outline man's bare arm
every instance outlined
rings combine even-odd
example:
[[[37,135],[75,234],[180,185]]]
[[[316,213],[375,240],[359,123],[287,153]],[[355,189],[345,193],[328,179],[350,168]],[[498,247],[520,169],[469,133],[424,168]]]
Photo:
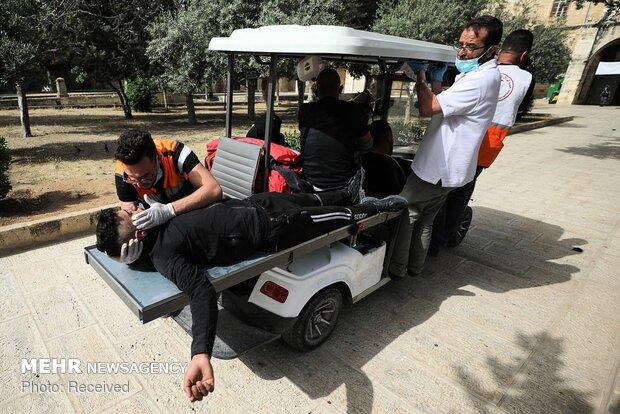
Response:
[[[181,199],[174,201],[172,204],[176,215],[207,205],[222,198],[222,192],[221,188],[215,179],[207,169],[201,164],[197,164],[189,174],[189,179],[196,189],[193,193]]]
[[[437,97],[429,87],[426,77],[425,71],[420,71],[416,73],[416,89],[418,97],[419,112],[421,117],[430,117],[436,114],[442,113],[442,109]]]

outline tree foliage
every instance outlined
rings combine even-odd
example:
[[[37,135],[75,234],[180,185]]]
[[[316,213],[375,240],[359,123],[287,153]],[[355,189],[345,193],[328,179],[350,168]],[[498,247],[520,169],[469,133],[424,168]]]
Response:
[[[443,0],[440,6],[435,0],[402,0],[398,1],[386,1],[381,3],[377,13],[377,17],[372,30],[381,33],[444,44],[453,44],[458,40],[465,22],[485,12],[488,8],[489,2],[485,0]]]
[[[55,39],[59,49],[64,50],[71,62],[71,66],[79,68],[79,72],[98,82],[107,84],[118,93],[124,108],[126,117],[131,119],[131,109],[123,88],[123,81],[149,73],[149,62],[145,52],[149,37],[146,28],[158,15],[172,7],[171,0],[101,0],[94,2],[87,0],[51,0],[46,2],[46,14],[43,22],[50,38]]]

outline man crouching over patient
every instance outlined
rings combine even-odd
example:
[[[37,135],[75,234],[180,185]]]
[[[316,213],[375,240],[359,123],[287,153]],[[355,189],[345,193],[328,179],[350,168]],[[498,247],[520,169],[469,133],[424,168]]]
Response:
[[[215,340],[217,317],[217,295],[205,272],[201,271],[200,266],[227,264],[244,258],[259,250],[278,251],[383,211],[400,211],[406,207],[407,201],[399,196],[392,196],[382,199],[366,198],[356,206],[340,207],[351,204],[352,194],[357,196],[359,189],[343,189],[317,194],[297,194],[261,193],[244,200],[229,199],[220,201],[175,217],[166,223],[148,230],[137,230],[131,218],[141,210],[103,210],[100,214],[97,229],[97,248],[113,257],[119,256],[122,244],[129,243],[138,253],[138,259],[133,265],[153,267],[189,296],[192,319],[192,331],[191,360],[183,381],[183,388],[190,401],[200,400],[214,390],[214,377],[210,358]]]

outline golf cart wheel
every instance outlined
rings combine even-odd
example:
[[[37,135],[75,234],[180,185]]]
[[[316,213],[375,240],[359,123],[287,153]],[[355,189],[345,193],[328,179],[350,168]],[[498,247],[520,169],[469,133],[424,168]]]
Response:
[[[300,351],[309,351],[321,345],[331,334],[335,327],[342,308],[343,300],[341,292],[336,288],[332,287],[328,287],[315,295],[303,308],[297,320],[291,329],[282,334],[282,338],[289,346]]]
[[[451,239],[447,241],[447,247],[455,247],[459,245],[462,241],[466,235],[472,221],[473,211],[471,207],[467,206],[464,213],[462,218],[454,235]]]

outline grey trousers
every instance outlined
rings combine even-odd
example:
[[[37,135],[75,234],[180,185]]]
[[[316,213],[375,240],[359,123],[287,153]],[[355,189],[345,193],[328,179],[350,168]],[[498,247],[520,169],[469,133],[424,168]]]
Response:
[[[445,201],[449,193],[453,188],[444,187],[426,182],[418,177],[412,172],[409,176],[400,195],[407,199],[409,203],[408,210],[408,215],[403,215],[401,220],[394,250],[389,269],[390,274],[399,277],[404,277],[408,272],[415,275],[422,272],[431,237],[433,221],[437,213]]]

